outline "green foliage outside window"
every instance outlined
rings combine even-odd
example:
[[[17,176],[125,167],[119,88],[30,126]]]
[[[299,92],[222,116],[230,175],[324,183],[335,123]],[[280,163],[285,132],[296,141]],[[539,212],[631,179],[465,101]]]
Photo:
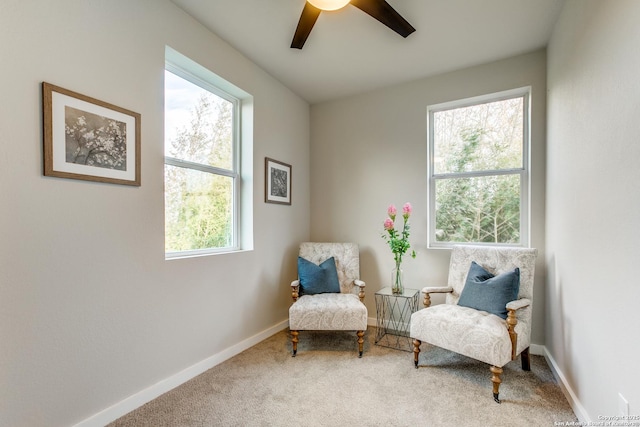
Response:
[[[523,168],[523,97],[500,101],[435,112],[433,116],[434,143],[435,217],[435,238],[437,242],[520,243],[521,193],[521,172]]]
[[[234,177],[216,173],[216,170],[233,171],[233,118],[234,104],[205,90],[192,110],[189,125],[184,126],[175,133],[175,137],[168,141],[167,154],[169,158],[190,162],[186,168],[170,164],[165,164],[165,252],[174,252],[229,247],[233,245],[234,191]],[[210,168],[216,168],[213,173]]]

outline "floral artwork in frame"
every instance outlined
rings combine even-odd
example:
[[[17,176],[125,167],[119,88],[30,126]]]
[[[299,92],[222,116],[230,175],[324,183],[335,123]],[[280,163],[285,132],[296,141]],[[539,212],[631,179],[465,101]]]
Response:
[[[291,205],[292,170],[292,166],[282,162],[269,158],[265,158],[265,202],[268,203]]]
[[[42,87],[43,94],[44,166],[44,176],[50,176],[137,186],[141,186],[140,159],[140,114],[116,106],[48,83],[43,82]]]

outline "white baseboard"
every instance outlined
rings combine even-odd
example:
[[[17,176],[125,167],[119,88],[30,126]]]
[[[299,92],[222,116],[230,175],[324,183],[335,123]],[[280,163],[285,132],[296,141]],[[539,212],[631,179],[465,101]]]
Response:
[[[545,356],[546,352],[546,350],[545,346],[537,344],[530,344],[530,354],[541,356]]]
[[[591,420],[586,410],[571,387],[562,371],[552,356],[544,346],[544,356],[548,364],[562,391],[581,424],[584,425],[591,424]]]
[[[248,338],[237,344],[211,356],[206,359],[143,390],[88,418],[73,427],[101,427],[114,421],[124,415],[145,404],[213,367],[236,355],[262,341],[289,326],[287,319],[253,336]]]

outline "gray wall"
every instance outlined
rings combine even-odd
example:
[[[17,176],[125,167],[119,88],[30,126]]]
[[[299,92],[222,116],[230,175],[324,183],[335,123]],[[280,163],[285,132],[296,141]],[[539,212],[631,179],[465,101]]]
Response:
[[[622,393],[629,403],[631,414],[640,414],[640,390],[637,358],[640,351],[638,308],[640,287],[635,278],[640,258],[640,167],[639,120],[640,100],[640,2],[633,0],[600,1],[596,0],[571,0],[566,3],[548,49],[548,118],[547,255],[547,347],[578,403],[576,410],[584,421],[599,421],[598,416],[618,416],[618,393]]]
[[[509,59],[390,87],[360,95],[311,106],[311,235],[314,240],[359,242],[361,250],[361,275],[367,284],[366,303],[371,317],[375,316],[374,292],[389,284],[393,262],[391,251],[381,236],[387,207],[391,202],[399,206],[408,201],[415,207],[411,221],[411,243],[418,253],[417,259],[405,258],[403,265],[408,288],[420,289],[425,286],[446,283],[450,250],[426,249],[427,229],[427,161],[426,110],[428,105],[531,85],[531,219],[531,245],[539,249],[534,296],[534,317],[532,343],[544,345],[544,237],[545,135],[546,95],[546,52],[542,50]]]
[[[208,358],[239,351],[246,340],[274,326],[285,327],[290,299],[289,281],[295,276],[296,245],[309,237],[309,105],[167,0],[57,0],[3,0],[0,9],[0,266],[0,426],[59,426],[75,424]],[[165,45],[169,45],[254,96],[253,169],[254,251],[170,261],[164,260],[163,175],[163,79]],[[41,84],[43,80],[142,114],[142,186],[138,188],[42,176]],[[293,165],[293,205],[289,207],[263,203],[265,155]]]
[[[528,85],[532,85],[532,245],[540,250],[535,295],[533,342],[546,346],[550,360],[564,382],[579,417],[585,421],[617,414],[619,391],[628,399],[632,415],[640,410],[635,359],[639,351],[635,302],[640,299],[640,288],[633,280],[638,254],[640,203],[638,125],[640,3],[633,0],[568,0],[547,52],[542,51],[313,106],[307,104],[166,0],[58,0],[3,0],[0,22],[0,292],[0,425],[72,425],[116,404],[120,410],[151,397],[146,391],[172,379],[179,382],[206,362],[222,359],[286,320],[289,296],[286,284],[294,276],[297,244],[304,239],[360,242],[362,277],[368,282],[367,306],[374,317],[373,292],[388,284],[393,258],[381,237],[387,204],[413,202],[412,239],[419,258],[404,261],[409,286],[417,288],[446,281],[449,251],[426,249],[426,105]],[[165,44],[173,47],[254,96],[254,251],[166,262],[163,250],[163,77]],[[42,177],[41,81],[45,81],[142,113],[142,186],[138,188]],[[293,165],[293,206],[263,204],[263,160],[266,155]]]

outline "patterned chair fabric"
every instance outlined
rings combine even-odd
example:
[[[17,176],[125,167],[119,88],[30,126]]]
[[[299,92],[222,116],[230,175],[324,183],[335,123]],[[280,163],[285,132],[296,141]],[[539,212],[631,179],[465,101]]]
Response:
[[[460,245],[453,248],[451,257],[447,287],[426,287],[421,291],[427,295],[434,292],[447,292],[445,303],[422,309],[411,315],[410,335],[414,340],[414,361],[417,368],[420,342],[424,342],[456,352],[492,365],[495,401],[499,402],[498,396],[501,368],[518,355],[522,355],[523,369],[528,370],[531,328],[534,275],[537,249]],[[506,305],[510,315],[506,320],[483,311],[457,305],[461,293],[472,261],[474,261],[495,275],[514,270],[517,266],[520,270],[520,284],[518,300]],[[512,322],[512,332],[509,331],[509,322]],[[425,297],[426,306],[429,302],[429,298]]]
[[[341,292],[298,296],[299,280],[295,280],[291,283],[293,302],[289,310],[289,326],[292,334],[293,356],[297,354],[298,331],[307,330],[318,330],[327,331],[336,330],[357,332],[360,357],[363,351],[363,336],[367,326],[367,309],[363,302],[365,283],[359,279],[359,249],[357,244],[351,243],[325,243],[305,242],[300,245],[299,256],[316,264],[320,264],[329,258],[333,256],[336,262],[336,267]]]
[[[366,329],[367,317],[367,312],[366,308],[355,294],[329,294],[307,295],[302,296],[290,307],[289,316],[290,329],[297,330],[339,330],[354,331]]]

